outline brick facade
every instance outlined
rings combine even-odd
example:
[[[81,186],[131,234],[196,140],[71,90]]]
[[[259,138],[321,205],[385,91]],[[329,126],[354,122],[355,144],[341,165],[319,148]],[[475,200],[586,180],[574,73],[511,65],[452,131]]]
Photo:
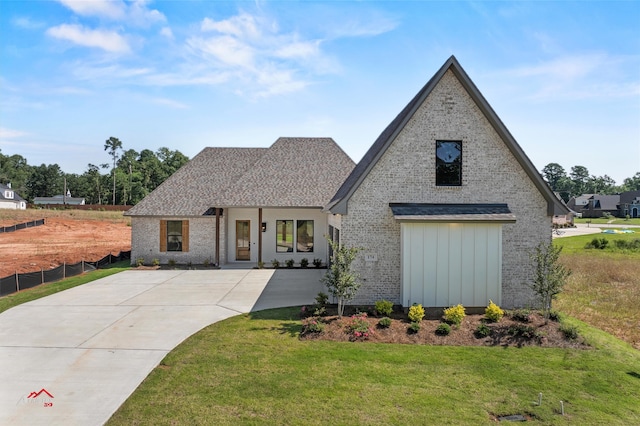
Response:
[[[383,298],[400,304],[401,277],[400,224],[393,217],[388,203],[506,203],[517,218],[516,224],[503,224],[502,303],[505,308],[534,305],[533,295],[526,283],[530,281],[532,271],[528,254],[540,241],[550,241],[551,217],[547,215],[547,202],[480,109],[450,69],[442,78],[348,200],[348,212],[340,218],[341,242],[349,246],[363,247],[363,252],[353,265],[364,283],[353,304],[369,304]],[[463,184],[458,187],[435,187],[435,144],[436,140],[462,140]],[[374,254],[378,260],[365,262],[365,254]]]

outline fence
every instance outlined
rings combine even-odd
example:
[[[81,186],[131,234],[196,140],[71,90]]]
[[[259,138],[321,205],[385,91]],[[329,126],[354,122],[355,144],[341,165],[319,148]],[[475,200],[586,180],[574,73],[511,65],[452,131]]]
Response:
[[[17,230],[24,229],[32,227],[44,225],[45,223],[45,219],[39,219],[41,220],[36,220],[19,224],[14,225],[5,227],[0,227],[0,233],[2,233],[13,232]]]
[[[18,291],[28,289],[43,284],[61,280],[70,277],[78,275],[88,271],[92,271],[113,263],[131,258],[131,251],[121,252],[116,256],[110,254],[99,260],[94,262],[88,262],[84,261],[74,264],[64,264],[51,270],[19,274],[17,273],[0,279],[0,297],[14,293]]]

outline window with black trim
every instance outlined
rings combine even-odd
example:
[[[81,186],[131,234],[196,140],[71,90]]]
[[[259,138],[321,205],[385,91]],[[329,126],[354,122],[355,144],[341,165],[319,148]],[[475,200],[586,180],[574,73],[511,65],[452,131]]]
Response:
[[[462,186],[462,141],[436,141],[436,186]]]
[[[314,220],[297,220],[297,237],[296,252],[305,252],[309,253],[313,252],[314,246]]]
[[[293,252],[293,243],[294,239],[293,230],[293,220],[276,220],[276,252],[280,253]]]

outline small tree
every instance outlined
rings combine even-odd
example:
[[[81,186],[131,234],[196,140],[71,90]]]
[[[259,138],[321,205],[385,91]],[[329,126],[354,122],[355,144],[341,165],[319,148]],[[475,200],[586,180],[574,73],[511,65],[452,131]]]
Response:
[[[331,295],[337,298],[338,306],[338,316],[341,317],[344,312],[345,302],[352,300],[355,296],[361,284],[358,280],[359,276],[351,271],[351,265],[357,254],[360,248],[348,248],[333,241],[327,238],[329,244],[333,252],[333,256],[331,264],[327,272],[321,281],[326,285],[328,290]]]
[[[529,256],[534,264],[535,270],[534,279],[530,286],[541,300],[545,319],[548,319],[551,308],[552,301],[562,290],[565,283],[571,272],[558,262],[562,247],[558,246],[554,246],[552,242],[547,243],[539,243]]]

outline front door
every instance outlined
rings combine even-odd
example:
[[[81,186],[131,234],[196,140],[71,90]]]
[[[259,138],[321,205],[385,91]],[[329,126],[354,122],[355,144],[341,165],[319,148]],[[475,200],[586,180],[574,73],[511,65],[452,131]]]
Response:
[[[250,221],[246,220],[236,220],[236,260],[241,261],[246,261],[250,260]]]

